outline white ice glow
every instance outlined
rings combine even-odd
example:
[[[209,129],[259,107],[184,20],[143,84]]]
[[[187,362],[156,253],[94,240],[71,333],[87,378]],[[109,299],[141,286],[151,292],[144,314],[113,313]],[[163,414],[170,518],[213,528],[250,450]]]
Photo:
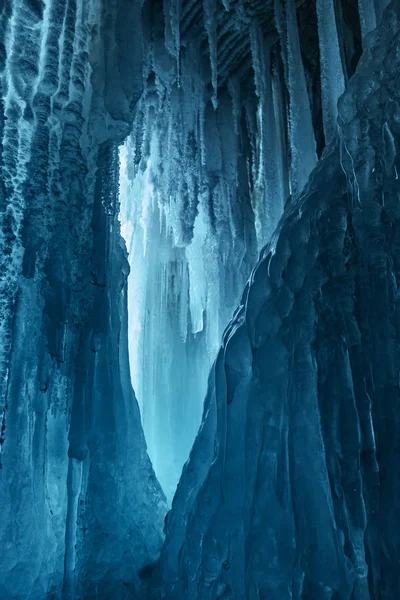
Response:
[[[147,272],[145,263],[146,257],[148,222],[152,209],[153,188],[149,181],[150,160],[144,174],[140,177],[136,177],[133,183],[129,180],[127,160],[128,156],[128,148],[125,144],[120,147],[120,208],[121,234],[126,241],[131,271],[128,281],[128,291],[129,313],[128,330],[129,358],[132,384],[137,394],[137,398],[142,416],[144,411],[143,404],[143,396],[137,393],[142,387],[143,372],[140,365],[140,346],[144,324],[142,316],[145,302]],[[140,205],[130,201],[131,197],[137,197],[141,199]]]
[[[205,242],[206,229],[200,211],[196,221],[193,243],[185,249],[178,246],[179,241],[172,230],[170,222],[174,212],[174,206],[161,206],[160,193],[152,183],[156,176],[151,156],[133,176],[130,168],[132,161],[130,142],[120,148],[120,174],[121,232],[127,243],[131,270],[128,282],[129,350],[131,377],[140,408],[149,454],[158,477],[169,500],[171,500],[183,465],[187,458],[200,421],[208,373],[212,358],[205,342],[203,316],[207,306],[207,284],[204,269],[203,249]],[[215,353],[219,342],[218,331],[212,346]],[[155,142],[152,146],[155,155],[158,150]]]

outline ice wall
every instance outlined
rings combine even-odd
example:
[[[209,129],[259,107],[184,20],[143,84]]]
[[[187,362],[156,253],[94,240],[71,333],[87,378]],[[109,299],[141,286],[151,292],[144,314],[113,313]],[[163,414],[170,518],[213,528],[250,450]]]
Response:
[[[400,339],[399,302],[399,178],[400,101],[397,77],[400,65],[400,5],[393,1],[385,11],[382,24],[364,40],[365,53],[339,104],[339,134],[325,151],[298,201],[289,203],[272,242],[265,247],[244,291],[239,307],[225,332],[221,348],[211,372],[201,428],[183,472],[166,525],[166,540],[159,562],[153,566],[150,598],[250,600],[257,599],[394,599],[400,596],[399,561],[399,464],[396,452],[400,441],[399,401]]]
[[[122,0],[115,2],[91,0],[3,1],[0,7],[0,349],[1,424],[0,487],[0,598],[26,600],[132,597],[138,581],[137,571],[158,554],[165,501],[147,456],[137,403],[131,385],[128,365],[126,283],[129,268],[118,220],[118,145],[129,131],[143,86],[142,67],[141,3]]]

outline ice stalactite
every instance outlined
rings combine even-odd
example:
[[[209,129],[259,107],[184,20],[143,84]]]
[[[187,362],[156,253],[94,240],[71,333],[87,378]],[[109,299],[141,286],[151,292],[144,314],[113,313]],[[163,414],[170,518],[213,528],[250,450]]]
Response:
[[[180,73],[180,62],[181,48],[180,27],[181,5],[181,0],[163,0],[164,17],[165,25],[165,46],[169,53],[175,58],[176,64],[176,69],[177,81],[179,85]]]
[[[400,338],[399,183],[400,96],[396,78],[399,69],[400,7],[393,1],[384,13],[381,25],[368,37],[366,50],[338,106],[340,133],[320,159],[299,199],[288,203],[277,230],[252,273],[236,311],[223,336],[222,345],[211,372],[202,423],[167,519],[166,540],[159,562],[153,566],[149,597],[179,600],[189,598],[251,600],[262,597],[279,600],[396,598],[400,595],[398,526],[399,466],[395,451],[400,442],[399,401]]]
[[[339,97],[343,94],[345,86],[343,69],[341,57],[336,23],[335,4],[333,0],[317,0],[318,34],[320,54],[321,70],[321,88],[323,119],[325,141],[327,145],[331,142],[337,132],[337,104]]]
[[[259,28],[254,23],[250,35],[252,50],[252,57],[256,92],[259,99],[258,116],[259,145],[258,156],[260,163],[257,167],[257,179],[255,187],[258,195],[253,202],[256,222],[256,229],[259,245],[259,251],[265,244],[265,240],[269,239],[274,231],[282,213],[285,199],[283,190],[284,184],[282,157],[279,151],[278,132],[279,122],[275,117],[274,109],[272,73],[271,66],[271,46],[265,43],[263,35]]]
[[[296,9],[294,0],[288,0],[284,3],[275,0],[275,13],[277,28],[279,32],[283,53],[286,80],[289,97],[289,115],[288,134],[290,146],[290,190],[293,198],[299,197],[317,160],[315,137],[312,121],[310,103],[305,78],[300,48]]]
[[[203,0],[204,10],[205,29],[206,29],[208,38],[210,59],[212,76],[211,78],[212,82],[213,92],[212,100],[214,108],[216,108],[218,103],[218,83],[217,38],[217,0]]]

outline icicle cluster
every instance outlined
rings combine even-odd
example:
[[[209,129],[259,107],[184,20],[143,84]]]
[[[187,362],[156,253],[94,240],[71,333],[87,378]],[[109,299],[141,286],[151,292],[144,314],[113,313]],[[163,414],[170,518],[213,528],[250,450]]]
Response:
[[[200,421],[207,373],[216,355],[223,332],[259,252],[274,232],[289,194],[296,201],[316,163],[316,146],[311,107],[312,91],[302,59],[294,1],[275,2],[275,18],[271,6],[269,30],[259,13],[243,1],[223,9],[213,0],[190,4],[169,1],[164,3],[164,19],[150,10],[148,18],[152,25],[146,39],[145,90],[141,98],[131,134],[123,150],[121,201],[121,220],[128,247],[132,275],[129,283],[130,355],[133,384],[138,396],[151,458],[164,489],[171,498]],[[336,28],[329,30],[329,21],[335,14],[333,5],[318,4],[321,49],[328,39],[327,53],[321,53],[322,98],[326,143],[336,136],[336,101],[343,87],[343,68]],[[203,34],[190,35],[190,19],[198,21],[203,14]],[[328,82],[335,76],[335,87]]]
[[[207,87],[208,62],[202,56],[200,43],[193,42],[180,50],[178,74],[178,55],[168,53],[155,34],[149,46],[148,83],[139,105],[133,131],[123,151],[124,168],[120,198],[122,205],[121,220],[127,241],[132,274],[129,285],[130,335],[130,355],[133,383],[139,399],[149,451],[158,476],[167,494],[171,498],[200,421],[208,371],[217,352],[223,330],[230,317],[259,250],[272,233],[283,210],[284,188],[282,128],[278,125],[282,109],[273,93],[271,67],[264,57],[272,53],[255,23],[248,32],[254,57],[255,84],[250,82],[250,93],[245,93],[240,78],[232,76],[218,93],[218,107],[216,102],[217,62],[213,51],[210,58],[213,93]],[[213,3],[206,2],[205,13],[210,49],[217,45]],[[171,44],[166,39],[167,49],[171,51]]]

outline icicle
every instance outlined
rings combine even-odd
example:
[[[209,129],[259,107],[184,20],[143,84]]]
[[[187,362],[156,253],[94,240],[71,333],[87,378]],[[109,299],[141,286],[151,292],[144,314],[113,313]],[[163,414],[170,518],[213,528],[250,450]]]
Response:
[[[228,81],[228,88],[232,101],[232,113],[234,124],[234,129],[236,134],[239,134],[239,128],[241,108],[240,103],[240,80],[236,77],[231,77]]]
[[[315,139],[312,122],[310,105],[301,55],[296,12],[294,0],[287,0],[286,9],[286,29],[285,29],[281,2],[275,1],[275,14],[278,29],[284,49],[283,54],[289,98],[289,139],[291,151],[290,180],[291,194],[293,198],[298,198],[307,182],[309,176],[317,161]]]
[[[165,39],[165,45],[171,55],[175,58],[177,73],[177,80],[178,88],[180,85],[180,48],[181,44],[180,35],[180,24],[181,4],[181,0],[164,0]]]
[[[171,25],[173,28],[175,40],[176,63],[177,67],[177,84],[180,88],[180,72],[181,68],[180,63],[180,49],[181,45],[180,32],[180,16],[181,8],[180,4],[181,0],[174,0],[172,4],[173,8],[173,11],[171,11]]]
[[[272,71],[272,90],[274,109],[274,116],[276,124],[277,134],[277,144],[282,173],[282,196],[285,202],[290,194],[289,183],[290,172],[288,156],[287,141],[287,128],[286,109],[284,99],[284,91],[285,85],[284,81],[283,68],[279,54],[275,49],[274,56],[274,61]]]
[[[209,45],[213,92],[212,101],[214,108],[217,108],[218,102],[218,81],[217,58],[217,4],[216,0],[203,0],[204,12],[204,17],[205,27],[207,32]]]
[[[264,110],[265,131],[264,154],[264,162],[265,178],[267,193],[267,205],[268,222],[265,229],[265,238],[261,242],[259,249],[267,242],[274,231],[281,216],[283,211],[284,201],[284,193],[283,170],[282,166],[281,155],[278,150],[279,146],[278,137],[278,124],[275,115],[271,73],[270,64],[270,50],[266,54],[267,59],[266,68],[266,78],[267,76]]]
[[[256,93],[259,99],[258,120],[259,130],[259,167],[257,177],[254,208],[257,216],[256,228],[259,245],[259,251],[266,244],[275,228],[283,210],[283,187],[281,157],[277,151],[278,142],[277,135],[277,123],[275,118],[272,88],[271,65],[271,48],[264,43],[262,32],[254,23],[250,29],[250,35]]]
[[[264,50],[261,30],[253,23],[249,30],[250,36],[255,86],[256,94],[259,100],[257,110],[258,135],[256,137],[256,179],[252,197],[253,208],[255,215],[255,224],[257,237],[259,244],[264,245],[261,240],[265,238],[265,224],[267,220],[266,209],[267,201],[265,191],[264,154],[265,130],[265,117],[264,112],[266,81],[267,75],[264,57]]]
[[[197,333],[203,331],[204,325],[204,314],[206,306],[206,296],[207,298],[206,285],[207,280],[204,269],[203,247],[206,241],[207,231],[204,220],[203,212],[203,208],[201,207],[195,222],[194,236],[192,244],[186,250],[186,255],[188,260],[190,285],[189,288],[190,310],[192,326],[192,332]]]
[[[338,99],[344,91],[345,86],[343,70],[340,53],[336,23],[335,9],[333,0],[317,0],[317,6],[318,28],[320,55],[321,69],[321,87],[324,131],[326,144],[328,145],[337,132],[337,127],[336,123],[337,115],[337,105]]]

